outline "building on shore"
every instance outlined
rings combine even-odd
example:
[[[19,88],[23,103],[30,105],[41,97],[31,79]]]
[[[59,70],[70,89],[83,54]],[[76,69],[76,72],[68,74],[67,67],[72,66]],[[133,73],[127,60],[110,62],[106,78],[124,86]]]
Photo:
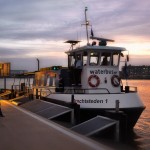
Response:
[[[23,74],[29,72],[26,70],[11,70],[11,63],[9,62],[0,62],[0,76],[1,78],[6,77],[14,77],[14,76]]]
[[[10,76],[10,72],[11,64],[8,62],[0,62],[0,77],[6,77]]]
[[[126,73],[128,77],[127,78],[130,79],[150,79],[150,66],[144,66],[146,65],[140,66],[134,66],[131,65],[127,66],[123,66],[122,69],[121,74],[122,78],[126,78],[126,77],[125,75]]]

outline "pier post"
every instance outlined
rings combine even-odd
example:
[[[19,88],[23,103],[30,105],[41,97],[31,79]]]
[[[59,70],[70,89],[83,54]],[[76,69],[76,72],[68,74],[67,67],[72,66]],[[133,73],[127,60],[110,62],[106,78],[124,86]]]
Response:
[[[71,113],[71,124],[74,125],[75,125],[75,119],[73,118],[75,118],[74,114],[74,110],[72,110]]]
[[[74,104],[74,95],[72,93],[71,98],[71,103]]]
[[[125,138],[127,135],[127,129],[128,131],[127,124],[128,120],[127,115],[122,111],[118,111],[118,112],[111,110],[113,111],[107,111],[105,112],[105,116],[109,117],[109,118],[117,120],[119,123],[116,127],[117,129],[118,127],[118,131],[116,128],[116,132],[119,132],[119,135],[117,135],[118,137],[116,137],[116,140],[119,141],[117,140],[119,137],[119,140],[121,136],[121,138]]]
[[[80,105],[75,102],[74,99],[74,95],[71,96],[71,101],[74,111],[73,116],[74,114],[74,123],[76,124],[80,123]]]
[[[4,117],[4,116],[1,109],[1,102],[0,103],[0,117]],[[1,100],[1,97],[0,99]]]
[[[115,134],[115,138],[116,142],[119,142],[120,136],[119,137],[120,133],[119,121],[117,121],[116,124]]]
[[[116,108],[116,113],[120,112],[119,111],[119,102],[120,104],[119,100],[114,101],[116,102],[115,105],[116,103],[116,107],[115,110]]]
[[[4,89],[6,92],[6,77],[4,77]]]
[[[123,92],[123,86],[120,86],[121,92]]]
[[[125,86],[125,93],[129,93],[129,86]]]
[[[76,124],[80,123],[80,105],[79,105],[76,103],[74,103],[74,110],[75,122]]]
[[[38,93],[38,89],[36,89],[36,99],[38,99],[39,98]]]

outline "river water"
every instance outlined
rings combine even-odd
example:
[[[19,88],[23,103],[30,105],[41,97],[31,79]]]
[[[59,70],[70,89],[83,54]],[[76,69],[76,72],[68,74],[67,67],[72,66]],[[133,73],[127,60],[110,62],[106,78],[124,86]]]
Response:
[[[138,92],[143,102],[146,107],[138,121],[135,126],[132,134],[130,135],[129,135],[128,139],[127,139],[123,141],[117,142],[110,140],[106,139],[100,139],[100,140],[102,143],[110,145],[113,148],[117,150],[128,150],[150,150],[150,80],[128,80],[128,85],[138,87]],[[26,79],[27,80],[22,79],[18,79],[14,80],[13,78],[7,78],[6,83],[6,88],[10,89],[12,84],[17,85],[24,82],[28,83],[30,82]],[[0,79],[0,88],[4,88],[4,79]],[[33,82],[32,78],[30,81],[31,85]],[[126,82],[127,81],[123,81],[124,85]]]
[[[133,138],[133,142],[137,147],[137,149],[142,150],[150,150],[150,80],[132,80],[128,81],[129,83],[129,85],[137,86],[138,87],[138,91],[141,98],[143,102],[146,107],[146,108],[142,114],[135,127],[134,126],[135,137]]]
[[[139,95],[143,102],[146,107],[146,108],[143,112],[139,119],[134,128],[133,133],[129,134],[127,138],[128,139],[124,139],[119,142],[115,142],[115,140],[109,139],[106,138],[106,139],[101,138],[99,141],[107,145],[108,145],[116,150],[150,150],[150,80],[128,80],[128,85],[131,86],[138,87],[138,91]],[[123,81],[124,84],[126,84],[126,81]]]

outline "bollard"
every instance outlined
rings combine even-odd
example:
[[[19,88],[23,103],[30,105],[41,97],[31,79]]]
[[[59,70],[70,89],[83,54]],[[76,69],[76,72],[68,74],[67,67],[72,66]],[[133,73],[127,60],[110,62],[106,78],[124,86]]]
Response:
[[[123,86],[120,86],[121,92],[125,91],[123,90]]]
[[[72,93],[71,98],[71,103],[74,104],[74,95]]]
[[[1,109],[1,101],[0,103],[0,117],[4,117],[4,116]]]
[[[117,114],[119,111],[119,102],[120,104],[119,100],[114,101],[116,102],[116,107],[115,108]]]
[[[75,120],[75,124],[79,124],[80,122],[80,105],[76,103],[74,103],[74,114]]]
[[[71,103],[74,110],[73,114],[74,118],[74,124],[79,124],[80,122],[80,105],[76,103],[74,99],[74,95],[72,93],[71,98]]]
[[[36,89],[36,99],[40,98],[39,97],[38,93],[38,89]]]
[[[125,93],[129,93],[129,86],[125,86]]]

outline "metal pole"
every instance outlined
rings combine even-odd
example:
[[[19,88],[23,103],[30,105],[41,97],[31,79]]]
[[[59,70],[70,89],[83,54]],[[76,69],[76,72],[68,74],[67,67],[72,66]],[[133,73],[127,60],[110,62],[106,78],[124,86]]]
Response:
[[[4,89],[6,92],[6,77],[4,77]]]
[[[38,67],[38,72],[39,70],[39,59],[37,57]]]
[[[85,7],[85,23],[86,29],[87,41],[87,46],[89,43],[88,30],[89,21],[88,23],[86,12],[88,9],[89,8]]]
[[[116,102],[116,106],[115,110],[116,108],[116,113],[120,112],[119,111],[119,102],[120,104],[119,100],[114,101]]]

